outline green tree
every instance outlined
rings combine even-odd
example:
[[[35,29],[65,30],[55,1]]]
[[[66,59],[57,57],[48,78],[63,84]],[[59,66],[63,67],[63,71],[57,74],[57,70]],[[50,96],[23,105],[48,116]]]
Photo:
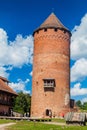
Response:
[[[84,102],[83,105],[82,109],[83,107],[83,110],[87,110],[87,102]]]
[[[82,104],[80,100],[79,99],[76,103],[76,105],[80,108],[82,108]]]
[[[15,111],[23,114],[29,112],[31,103],[31,96],[28,94],[24,94],[23,92],[19,92],[18,95],[15,100],[14,103],[13,111]]]
[[[27,112],[30,112],[31,104],[31,98],[30,94],[25,94],[25,97],[27,101]]]

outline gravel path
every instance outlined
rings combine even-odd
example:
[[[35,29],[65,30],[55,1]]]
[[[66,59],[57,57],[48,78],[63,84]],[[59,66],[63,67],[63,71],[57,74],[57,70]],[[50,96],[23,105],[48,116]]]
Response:
[[[8,123],[4,124],[0,124],[0,130],[5,130],[6,127],[12,125],[17,124],[15,123]]]
[[[51,124],[63,126],[66,126],[66,123],[54,122],[42,122],[46,124]]]

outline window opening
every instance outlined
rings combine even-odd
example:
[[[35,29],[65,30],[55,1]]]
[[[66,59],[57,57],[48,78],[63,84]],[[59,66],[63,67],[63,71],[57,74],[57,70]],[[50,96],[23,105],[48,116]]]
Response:
[[[47,88],[51,87],[53,87],[51,88],[55,87],[55,80],[53,79],[43,79],[44,83],[44,87],[49,87]]]

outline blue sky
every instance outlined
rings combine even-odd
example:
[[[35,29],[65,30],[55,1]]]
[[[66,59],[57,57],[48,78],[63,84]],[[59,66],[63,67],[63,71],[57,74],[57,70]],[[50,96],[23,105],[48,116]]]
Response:
[[[71,98],[78,100],[80,99],[82,102],[87,101],[87,1],[85,0],[49,0],[17,0],[0,0],[0,75],[5,77],[9,79],[11,82],[9,85],[16,91],[22,91],[26,93],[31,93],[32,85],[32,69],[33,61],[32,63],[33,53],[33,39],[32,34],[35,29],[36,29],[53,11],[56,15],[65,26],[72,32],[71,45],[71,61],[70,65],[71,69]]]

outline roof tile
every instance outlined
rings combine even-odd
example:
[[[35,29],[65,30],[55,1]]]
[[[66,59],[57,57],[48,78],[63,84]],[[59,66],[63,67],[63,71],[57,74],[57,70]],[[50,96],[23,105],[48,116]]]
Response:
[[[0,78],[0,91],[2,91],[10,93],[14,95],[17,95],[17,93],[11,88]]]
[[[35,30],[34,33],[39,30],[46,28],[57,28],[62,29],[67,31],[71,34],[69,30],[64,26],[56,16],[54,13],[51,13],[47,19],[40,25],[40,27]]]

